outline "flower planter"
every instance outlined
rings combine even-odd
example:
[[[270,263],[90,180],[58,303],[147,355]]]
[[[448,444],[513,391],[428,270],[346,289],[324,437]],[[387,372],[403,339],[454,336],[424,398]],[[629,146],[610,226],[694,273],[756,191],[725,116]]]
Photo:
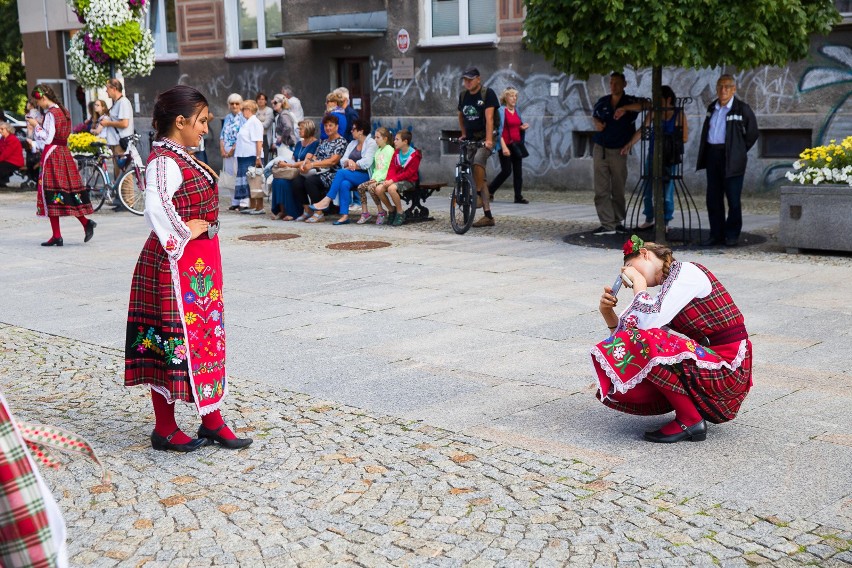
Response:
[[[781,186],[780,191],[781,203],[779,241],[789,252],[797,252],[801,249],[831,250],[852,252],[852,185],[811,185]]]

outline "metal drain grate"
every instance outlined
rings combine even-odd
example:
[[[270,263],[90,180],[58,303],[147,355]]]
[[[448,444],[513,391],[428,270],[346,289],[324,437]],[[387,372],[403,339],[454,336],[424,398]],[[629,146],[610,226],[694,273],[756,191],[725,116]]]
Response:
[[[359,251],[377,249],[391,246],[392,243],[380,241],[354,241],[350,242],[334,243],[326,246],[327,249],[338,250]]]
[[[247,235],[239,237],[240,240],[255,242],[286,240],[301,237],[297,234],[279,233],[266,233],[262,234],[257,234]]]

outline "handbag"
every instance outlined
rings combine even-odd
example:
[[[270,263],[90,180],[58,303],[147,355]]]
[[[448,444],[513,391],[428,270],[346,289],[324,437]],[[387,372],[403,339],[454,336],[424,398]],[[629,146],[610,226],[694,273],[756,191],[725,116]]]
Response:
[[[663,166],[668,167],[682,163],[684,149],[682,129],[676,128],[674,133],[664,133],[662,141],[663,149]]]
[[[296,178],[300,173],[298,168],[288,167],[280,167],[277,163],[272,166],[272,175],[274,179],[281,179],[292,180]]]
[[[246,176],[250,192],[250,198],[260,198],[264,197],[264,177],[262,168],[258,168],[250,167],[247,172]]]
[[[516,142],[512,142],[508,144],[508,147],[512,158],[518,159],[522,159],[528,157],[529,153],[523,141],[518,141]]]

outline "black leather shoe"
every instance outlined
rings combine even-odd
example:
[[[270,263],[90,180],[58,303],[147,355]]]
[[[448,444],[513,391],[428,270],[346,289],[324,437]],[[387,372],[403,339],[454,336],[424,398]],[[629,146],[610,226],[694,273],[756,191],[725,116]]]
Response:
[[[513,202],[516,204],[529,204],[529,201],[526,199],[522,197],[523,198],[517,199]]]
[[[650,442],[659,443],[675,443],[683,440],[698,441],[704,441],[706,438],[706,422],[702,418],[700,421],[688,427],[679,421],[675,420],[681,427],[681,432],[669,435],[663,434],[660,430],[649,432],[645,432],[644,439]]]
[[[239,209],[239,205],[233,205],[228,208],[229,211],[234,211]]]
[[[41,243],[41,246],[46,246],[44,247],[53,246],[63,246],[63,238],[61,237],[55,238],[57,237],[51,237],[48,241]]]
[[[208,444],[208,440],[204,438],[191,439],[190,442],[183,444],[174,444],[170,441],[176,433],[180,432],[180,429],[176,429],[173,433],[166,437],[162,436],[155,431],[152,431],[151,438],[151,443],[154,450],[165,451],[169,450],[186,453],[194,451]]]
[[[87,224],[85,226],[84,230],[85,234],[84,238],[84,242],[87,242],[91,240],[93,236],[95,227],[96,227],[97,223],[90,219],[89,219]]]
[[[202,425],[198,428],[198,437],[209,440],[211,444],[217,442],[224,447],[230,449],[241,449],[250,445],[254,441],[250,438],[245,438],[227,439],[220,436],[219,432],[227,425],[223,424],[214,431],[208,429]]]
[[[724,240],[715,238],[711,238],[701,242],[701,246],[706,247],[716,246],[720,246],[724,244]]]
[[[726,238],[724,244],[728,247],[734,247],[738,246],[738,239],[736,238]]]

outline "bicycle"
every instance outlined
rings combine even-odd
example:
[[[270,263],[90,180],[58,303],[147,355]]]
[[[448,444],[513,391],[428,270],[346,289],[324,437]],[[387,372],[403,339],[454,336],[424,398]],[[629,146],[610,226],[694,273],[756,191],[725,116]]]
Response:
[[[484,142],[457,138],[440,138],[441,141],[458,144],[459,148],[459,157],[455,169],[455,178],[453,190],[450,197],[451,202],[450,211],[450,220],[453,230],[458,234],[465,234],[472,226],[475,216],[477,199],[476,188],[472,173],[472,165],[467,156],[469,147],[479,148],[484,147]]]
[[[99,150],[98,154],[93,156],[85,155],[76,157],[79,171],[84,185],[90,192],[90,198],[94,211],[98,211],[109,198],[112,202],[116,197],[127,210],[136,215],[143,215],[145,206],[145,167],[136,146],[140,136],[134,133],[127,148],[127,154],[118,157],[117,161],[121,172],[116,181],[112,183],[109,165],[111,161],[111,154],[106,148],[106,144],[98,143],[92,144]]]

